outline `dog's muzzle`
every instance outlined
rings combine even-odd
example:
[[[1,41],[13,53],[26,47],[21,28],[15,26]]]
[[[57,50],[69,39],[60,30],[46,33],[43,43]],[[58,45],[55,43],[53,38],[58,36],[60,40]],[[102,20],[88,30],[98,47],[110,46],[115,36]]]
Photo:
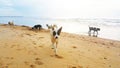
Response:
[[[55,39],[58,39],[58,37],[55,37]]]

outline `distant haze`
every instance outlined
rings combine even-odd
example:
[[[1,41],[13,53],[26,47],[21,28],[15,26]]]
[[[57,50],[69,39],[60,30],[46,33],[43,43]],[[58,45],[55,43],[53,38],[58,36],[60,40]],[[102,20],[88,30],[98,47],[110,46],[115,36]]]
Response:
[[[120,19],[120,0],[0,0],[0,16],[37,16],[43,18],[110,18],[114,19],[115,18]]]

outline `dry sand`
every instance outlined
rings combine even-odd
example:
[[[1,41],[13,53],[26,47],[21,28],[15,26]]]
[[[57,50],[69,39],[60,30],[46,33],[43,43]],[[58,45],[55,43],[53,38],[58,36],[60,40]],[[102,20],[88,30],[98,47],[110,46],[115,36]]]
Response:
[[[58,52],[59,56],[54,56],[54,52],[51,48],[50,35],[48,30],[35,31],[31,30],[30,29],[29,27],[21,26],[16,26],[2,25],[1,23],[0,28],[0,68],[120,68],[120,41],[116,41],[104,39],[93,37],[78,35],[66,33],[62,33],[60,38],[59,41],[58,48]]]

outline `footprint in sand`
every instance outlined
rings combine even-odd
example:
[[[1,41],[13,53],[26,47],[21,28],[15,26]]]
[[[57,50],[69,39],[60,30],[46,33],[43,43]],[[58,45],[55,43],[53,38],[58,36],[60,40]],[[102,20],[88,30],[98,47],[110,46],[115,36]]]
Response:
[[[32,65],[31,63],[30,68],[35,68],[35,65]]]
[[[26,34],[26,35],[31,36],[33,36],[31,34],[27,33]]]
[[[4,57],[7,59],[15,59],[12,57]]]
[[[103,45],[105,45],[105,43],[100,43]]]
[[[72,48],[78,48],[76,46],[72,46]]]
[[[45,37],[38,37],[38,41],[39,40],[43,38]]]
[[[106,59],[108,58],[104,57],[105,60],[108,60]]]
[[[2,66],[4,67],[0,67],[3,68],[8,68],[8,66]]]
[[[44,46],[38,46],[42,48]]]
[[[69,65],[68,68],[83,68],[83,66],[81,66]]]
[[[40,58],[35,58],[35,60],[40,60]]]
[[[108,66],[111,67],[111,65]]]
[[[39,65],[43,65],[43,62],[40,61],[40,58],[35,58],[35,64]]]
[[[111,45],[114,45],[114,43],[112,42],[108,43]]]
[[[24,63],[27,65],[31,64],[30,63],[26,61]]]
[[[12,45],[11,48],[15,47],[17,45]]]
[[[35,64],[39,65],[43,65],[44,63],[39,60],[37,60],[36,59]]]
[[[27,61],[23,62],[26,64],[24,65],[29,65],[30,67],[31,68],[35,68],[35,65],[31,64],[29,64],[31,63]]]
[[[31,42],[35,45],[38,44],[34,41]],[[31,39],[30,38],[30,40],[31,40]]]

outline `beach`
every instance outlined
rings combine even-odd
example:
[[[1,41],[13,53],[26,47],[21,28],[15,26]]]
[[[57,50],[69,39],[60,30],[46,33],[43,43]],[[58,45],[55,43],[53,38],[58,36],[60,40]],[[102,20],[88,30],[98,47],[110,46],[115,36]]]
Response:
[[[113,40],[100,38],[98,37],[92,37],[84,35],[72,34],[73,33],[62,32],[59,39],[58,48],[58,56],[55,56],[54,53],[53,49],[51,49],[50,33],[49,30],[45,29],[43,29],[39,31],[37,30],[38,31],[31,30],[31,27],[25,26],[12,26],[5,24],[0,24],[0,68],[120,68],[120,64],[119,66],[120,60],[120,41]]]
[[[94,27],[100,28],[100,31],[98,31],[98,37],[108,39],[120,41],[120,29],[119,31],[120,27],[120,19],[96,19],[92,18],[94,19],[86,19],[78,18],[64,19],[65,18],[61,19],[54,19],[48,18],[32,17],[27,17],[21,16],[23,17],[15,16],[16,17],[12,16],[11,17],[7,16],[3,17],[4,16],[0,16],[0,23],[2,23],[7,24],[9,20],[10,21],[13,21],[15,24],[20,25],[24,25],[32,27],[32,26],[37,24],[41,24],[43,28],[47,29],[46,24],[52,25],[50,24],[55,24],[59,27],[61,27],[62,25],[63,29],[62,32],[72,33],[75,34],[84,35],[88,35],[89,27],[89,26]]]

